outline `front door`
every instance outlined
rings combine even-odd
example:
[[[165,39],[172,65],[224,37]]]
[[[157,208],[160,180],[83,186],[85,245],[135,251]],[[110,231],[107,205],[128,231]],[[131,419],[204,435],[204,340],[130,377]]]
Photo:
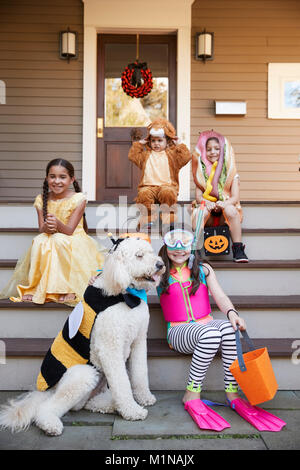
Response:
[[[126,195],[128,202],[132,202],[136,196],[140,175],[140,170],[128,160],[128,152],[131,145],[131,132],[133,128],[141,128],[144,137],[146,133],[146,126],[157,117],[163,117],[170,120],[176,128],[176,49],[177,39],[175,35],[123,35],[100,35],[98,37],[98,49],[97,106],[97,154],[96,197],[98,201],[117,202],[120,195]],[[121,85],[121,75],[128,64],[134,62],[138,56],[140,62],[146,62],[152,73],[154,85],[150,93],[143,98],[133,98],[125,94]]]

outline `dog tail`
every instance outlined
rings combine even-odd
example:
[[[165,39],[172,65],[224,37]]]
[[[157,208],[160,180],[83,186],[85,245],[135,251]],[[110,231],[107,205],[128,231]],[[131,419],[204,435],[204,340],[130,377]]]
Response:
[[[48,397],[48,393],[46,392],[33,391],[22,395],[14,399],[10,399],[7,404],[2,406],[0,410],[0,428],[5,429],[10,429],[12,433],[26,430],[34,419],[38,406]]]

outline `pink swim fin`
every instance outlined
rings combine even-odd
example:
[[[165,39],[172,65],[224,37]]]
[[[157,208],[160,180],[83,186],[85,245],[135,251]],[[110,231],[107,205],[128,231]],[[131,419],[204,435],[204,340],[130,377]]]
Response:
[[[190,415],[199,427],[201,429],[205,429],[217,431],[221,431],[226,428],[230,428],[230,424],[217,413],[199,399],[191,400],[186,402],[184,408]]]
[[[286,424],[284,421],[263,409],[256,406],[252,406],[248,401],[241,398],[236,398],[230,402],[230,407],[236,411],[239,415],[251,424],[260,431],[268,431],[277,432],[281,430]]]

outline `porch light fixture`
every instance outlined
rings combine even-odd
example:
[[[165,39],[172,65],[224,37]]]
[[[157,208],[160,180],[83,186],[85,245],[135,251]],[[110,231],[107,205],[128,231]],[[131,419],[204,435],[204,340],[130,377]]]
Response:
[[[201,60],[204,62],[207,60],[211,60],[213,59],[214,45],[214,33],[209,32],[203,31],[199,33],[196,33],[196,60]]]
[[[60,34],[60,58],[63,59],[67,59],[68,61],[71,59],[77,59],[78,55],[78,33],[73,31],[68,30],[66,31],[61,31]]]

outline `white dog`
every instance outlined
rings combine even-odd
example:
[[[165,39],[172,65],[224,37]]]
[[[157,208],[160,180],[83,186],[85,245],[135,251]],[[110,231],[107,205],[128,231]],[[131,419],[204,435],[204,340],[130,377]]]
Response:
[[[95,312],[95,319],[91,329],[89,347],[89,361],[67,368],[56,384],[47,386],[47,366],[51,368],[50,383],[53,378],[53,357],[56,341],[61,341],[61,337],[55,340],[47,354],[42,365],[40,379],[45,385],[44,391],[34,391],[13,400],[3,407],[0,413],[0,426],[10,429],[14,432],[24,430],[33,422],[48,435],[59,435],[63,432],[62,416],[70,410],[85,408],[94,412],[111,413],[116,411],[126,420],[144,420],[149,412],[143,406],[154,404],[156,400],[149,390],[146,340],[149,318],[147,302],[127,292],[127,288],[150,290],[164,270],[162,259],[156,256],[149,242],[139,239],[127,238],[114,246],[105,261],[102,274],[97,278],[93,285],[88,287],[84,297],[90,311]],[[61,333],[71,345],[74,340],[87,340],[80,332],[83,322],[72,340],[68,337],[71,323],[67,321]],[[128,373],[125,365],[128,358]],[[100,305],[103,300],[105,305]],[[57,361],[61,369],[61,364]]]

